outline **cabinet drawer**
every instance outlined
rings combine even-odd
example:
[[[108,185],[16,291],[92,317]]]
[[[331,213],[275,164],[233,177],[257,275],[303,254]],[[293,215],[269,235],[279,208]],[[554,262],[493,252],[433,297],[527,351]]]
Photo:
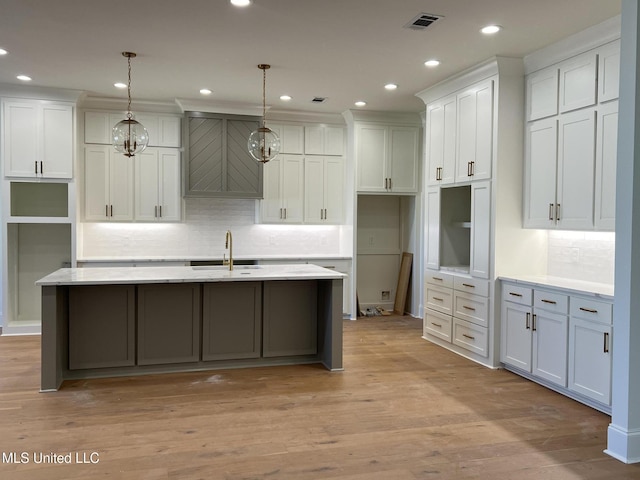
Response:
[[[438,337],[451,343],[452,323],[452,316],[444,315],[429,309],[424,309],[423,332],[423,336],[432,335]]]
[[[427,307],[445,314],[452,315],[453,299],[453,290],[445,288],[441,288],[433,286],[427,285],[425,293],[425,306]]]
[[[570,313],[571,317],[580,318],[601,323],[608,324],[612,324],[612,310],[613,306],[612,303],[577,297],[570,297]]]
[[[473,278],[459,277],[455,276],[454,279],[454,289],[458,291],[469,292],[467,293],[478,295],[485,297],[489,297],[489,281]]]
[[[444,287],[453,288],[453,276],[449,274],[433,271],[427,270],[425,274],[425,281],[430,284]]]
[[[569,301],[567,295],[535,289],[534,294],[534,307],[548,311],[561,314],[567,314]]]
[[[485,357],[488,355],[488,338],[487,329],[473,324],[466,321],[455,318],[453,320],[453,343],[458,346]]]
[[[507,283],[503,283],[502,288],[502,299],[510,302],[517,303],[524,305],[532,305],[532,288],[523,287]]]
[[[454,315],[459,318],[467,320],[471,322],[485,327],[488,326],[489,298],[488,298],[462,292],[454,291]]]

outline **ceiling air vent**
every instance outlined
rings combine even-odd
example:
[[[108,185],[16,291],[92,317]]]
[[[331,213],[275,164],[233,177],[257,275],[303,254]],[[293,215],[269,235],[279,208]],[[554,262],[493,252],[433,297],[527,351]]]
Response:
[[[328,99],[325,97],[314,97],[312,100],[313,103],[323,103]]]
[[[425,13],[421,13],[415,17],[407,24],[403,27],[408,29],[417,30],[423,30],[430,26],[438,20],[443,18],[444,16]]]

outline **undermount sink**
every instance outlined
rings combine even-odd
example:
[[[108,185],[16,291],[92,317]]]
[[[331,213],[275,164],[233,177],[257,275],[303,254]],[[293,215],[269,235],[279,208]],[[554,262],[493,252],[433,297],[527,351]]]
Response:
[[[194,270],[229,270],[229,265],[199,265],[190,267]],[[233,270],[250,270],[263,268],[259,265],[234,265]]]

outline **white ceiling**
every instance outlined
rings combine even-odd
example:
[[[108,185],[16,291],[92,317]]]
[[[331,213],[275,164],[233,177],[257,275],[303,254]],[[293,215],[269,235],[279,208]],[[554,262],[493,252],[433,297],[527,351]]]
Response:
[[[263,76],[256,64],[268,63],[273,66],[267,73],[267,102],[276,110],[340,113],[354,107],[355,100],[365,100],[369,110],[417,112],[425,106],[414,94],[457,72],[496,55],[520,57],[620,13],[620,0],[255,0],[252,6],[242,9],[231,6],[227,0],[0,0],[0,46],[10,53],[0,57],[0,83],[21,84],[15,76],[23,73],[33,77],[32,85],[83,90],[90,96],[126,98],[126,91],[113,88],[115,81],[126,82],[127,61],[120,53],[127,50],[139,54],[132,62],[132,95],[135,100],[174,102],[176,98],[203,102],[199,89],[209,87],[214,93],[204,101],[210,104],[260,106]],[[402,27],[420,13],[443,14],[444,18],[424,31],[414,31]],[[490,22],[502,25],[505,29],[494,37],[481,36],[479,29]],[[433,70],[424,66],[424,60],[436,57],[443,63]],[[314,96],[329,97],[323,105],[310,103]],[[391,93],[382,87],[392,81],[400,87]],[[294,98],[286,104],[277,98],[286,93]]]

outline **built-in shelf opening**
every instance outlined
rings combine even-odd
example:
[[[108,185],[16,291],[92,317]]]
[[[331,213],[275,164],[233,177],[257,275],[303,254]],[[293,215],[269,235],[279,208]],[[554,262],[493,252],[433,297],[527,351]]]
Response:
[[[471,185],[442,188],[441,193],[440,215],[441,223],[440,256],[440,268],[468,273],[470,262],[471,218]]]
[[[10,212],[12,217],[68,217],[68,183],[12,182],[11,182],[10,183]]]

